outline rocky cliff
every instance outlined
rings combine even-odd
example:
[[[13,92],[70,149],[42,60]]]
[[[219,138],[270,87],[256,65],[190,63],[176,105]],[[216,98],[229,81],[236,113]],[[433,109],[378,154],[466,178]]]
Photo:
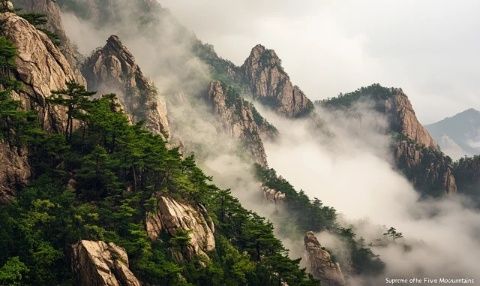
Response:
[[[59,47],[63,54],[70,63],[72,67],[77,67],[81,60],[81,57],[77,49],[68,38],[65,32],[62,22],[60,9],[56,1],[48,0],[14,0],[13,2],[16,8],[20,8],[22,13],[32,13],[43,14],[47,17],[47,22],[45,25],[45,29],[55,34],[59,38],[60,42]]]
[[[392,145],[392,151],[396,167],[398,167],[422,194],[436,196],[447,193],[451,194],[457,191],[456,181],[452,171],[451,160],[439,151],[437,144],[427,130],[418,120],[416,116],[411,103],[406,94],[399,88],[389,88],[383,87],[378,84],[374,84],[370,86],[361,88],[351,93],[343,94],[338,97],[321,102],[320,104],[330,109],[349,108],[361,102],[366,102],[373,105],[374,109],[385,116],[388,122],[387,133],[393,134]]]
[[[66,88],[66,81],[74,80],[85,85],[85,80],[76,73],[58,47],[53,44],[47,35],[38,30],[24,19],[13,13],[0,13],[0,35],[5,37],[14,44],[17,49],[16,66],[12,73],[13,78],[21,83],[21,90],[12,93],[13,98],[20,101],[25,110],[32,110],[38,115],[40,123],[45,130],[63,130],[62,119],[65,115],[64,110],[49,107],[45,99],[51,95],[51,91]],[[24,185],[29,177],[30,172],[26,156],[27,150],[20,150],[16,147],[9,146],[1,144],[2,154],[0,168],[0,179],[1,193],[7,197],[14,194],[14,185]]]
[[[207,100],[211,105],[214,113],[219,119],[218,121],[222,124],[224,130],[234,138],[238,139],[243,143],[250,153],[253,159],[259,164],[263,166],[267,166],[267,161],[262,138],[271,138],[275,137],[277,132],[275,128],[264,119],[258,112],[253,105],[240,97],[233,88],[224,85],[218,81],[213,81],[210,85],[208,93]]]
[[[112,243],[106,243],[102,241],[93,241],[83,240],[72,246],[72,267],[77,279],[77,285],[84,286],[139,286],[142,284],[129,269],[129,263],[127,254],[124,249]]]
[[[252,50],[250,55],[243,64],[241,68],[245,80],[250,88],[254,98],[271,107],[280,114],[290,117],[298,117],[309,113],[313,108],[313,104],[298,87],[292,84],[288,75],[284,70],[281,64],[281,61],[274,51],[267,49],[261,45],[257,45]]]
[[[162,134],[167,140],[170,136],[166,106],[165,102],[158,94],[153,84],[148,81],[135,61],[133,56],[121,42],[117,36],[111,36],[104,47],[98,50],[91,56],[87,59],[82,68],[82,71],[88,83],[89,89],[97,91],[100,93],[116,93],[127,113],[132,116],[133,122],[144,121],[148,129],[157,134]]]
[[[421,193],[425,195],[440,196],[446,194],[453,194],[457,192],[456,180],[453,172],[451,159],[445,156],[440,151],[430,148],[426,148],[408,139],[396,139],[392,145],[394,156],[397,166]]]
[[[402,134],[406,137],[425,147],[430,148],[438,149],[438,146],[427,130],[418,120],[411,103],[407,96],[401,89],[396,88],[392,89],[393,95],[384,101],[384,111],[387,115],[389,119],[391,128],[392,130]]]
[[[157,240],[162,233],[165,233],[172,237],[186,234],[190,240],[178,250],[176,249],[172,250],[173,255],[177,261],[181,262],[185,260],[190,260],[196,256],[201,256],[208,259],[207,253],[215,249],[214,226],[204,207],[200,205],[195,206],[175,200],[171,198],[163,196],[157,196],[156,211],[147,215],[146,224],[147,232],[151,240]]]
[[[313,276],[321,281],[321,285],[332,286],[340,286],[345,285],[345,280],[339,264],[333,261],[329,252],[322,247],[315,236],[313,232],[306,232],[304,239],[308,266],[307,268]]]

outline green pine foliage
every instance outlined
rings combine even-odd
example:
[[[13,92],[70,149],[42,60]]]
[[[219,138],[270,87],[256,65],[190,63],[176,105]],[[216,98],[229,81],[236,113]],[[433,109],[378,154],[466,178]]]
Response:
[[[392,88],[388,88],[384,87],[377,83],[375,83],[367,87],[363,87],[353,92],[341,94],[336,97],[320,101],[318,103],[326,107],[331,108],[346,108],[351,107],[354,103],[358,102],[362,98],[371,100],[375,102],[379,100],[385,100],[392,96],[396,94],[396,90]]]
[[[68,81],[66,90],[54,91],[48,105],[66,110],[65,130],[57,132],[42,132],[36,120],[26,121],[26,115],[12,99],[8,89],[2,88],[0,121],[2,128],[2,143],[21,133],[23,139],[17,143],[27,149],[33,176],[28,186],[17,190],[17,197],[12,203],[0,206],[0,285],[72,285],[75,281],[70,266],[70,246],[81,239],[111,241],[125,248],[129,257],[131,269],[142,282],[151,285],[278,285],[285,282],[291,285],[318,285],[299,265],[299,261],[288,258],[287,251],[273,234],[273,226],[263,218],[245,209],[228,191],[217,188],[197,166],[193,156],[182,158],[177,149],[168,149],[162,137],[152,134],[139,124],[131,126],[125,114],[120,112],[115,95],[107,95],[94,99],[82,86]],[[160,239],[154,242],[149,239],[144,224],[147,213],[155,208],[154,194],[159,193],[183,202],[204,205],[216,226],[216,250],[209,254],[210,262],[201,257],[182,263],[174,259],[173,250],[182,251],[189,239],[184,232],[170,238],[165,232]],[[0,55],[8,55],[12,45],[0,39]],[[3,60],[10,63],[14,53]]]
[[[277,175],[274,169],[267,169],[257,165],[256,170],[257,176],[264,185],[275,190],[285,194],[285,207],[287,216],[278,215],[281,234],[289,236],[310,231],[318,232],[323,231],[328,231],[339,236],[343,240],[344,240],[350,251],[353,271],[358,274],[380,274],[383,270],[385,266],[378,256],[373,253],[371,249],[367,246],[362,238],[357,238],[351,227],[347,229],[339,226],[336,222],[337,215],[335,209],[324,205],[319,199],[310,200],[306,194],[302,191],[297,192],[289,182]]]

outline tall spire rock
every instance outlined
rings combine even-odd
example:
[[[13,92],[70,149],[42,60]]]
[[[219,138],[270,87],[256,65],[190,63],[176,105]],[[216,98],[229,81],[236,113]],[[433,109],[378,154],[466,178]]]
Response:
[[[282,115],[289,117],[298,117],[310,113],[313,108],[313,104],[300,89],[299,87],[292,84],[288,75],[284,70],[281,64],[281,61],[274,51],[267,49],[261,45],[257,45],[252,50],[250,55],[243,64],[241,68],[244,77],[251,90],[254,98],[269,106]]]
[[[82,68],[82,71],[87,80],[89,89],[98,91],[100,93],[116,93],[126,112],[132,117],[134,122],[145,121],[146,127],[155,133],[163,135],[167,140],[170,136],[170,133],[165,102],[158,94],[156,89],[153,84],[149,82],[143,74],[139,66],[135,63],[135,59],[128,49],[123,45],[117,36],[111,36],[104,47],[98,50],[91,56],[87,59]]]
[[[21,13],[36,13],[43,14],[47,17],[47,22],[45,25],[45,29],[55,34],[59,38],[60,42],[59,47],[62,52],[73,68],[76,68],[79,64],[81,57],[77,49],[69,39],[66,34],[62,22],[60,9],[56,1],[49,0],[13,0],[14,7],[22,9]]]
[[[213,113],[220,119],[218,120],[223,125],[223,129],[234,138],[240,140],[248,150],[254,161],[262,166],[267,167],[267,160],[262,138],[273,138],[278,131],[260,115],[253,105],[236,94],[234,89],[225,85],[218,81],[213,81],[210,85],[207,100],[213,108]]]

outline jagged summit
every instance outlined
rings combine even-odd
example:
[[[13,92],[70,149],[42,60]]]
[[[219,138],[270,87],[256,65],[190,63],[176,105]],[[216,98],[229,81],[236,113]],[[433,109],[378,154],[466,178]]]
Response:
[[[292,84],[288,75],[284,70],[281,64],[281,60],[273,50],[267,49],[262,45],[256,45],[252,50],[249,57],[245,61],[241,68],[245,81],[249,87],[254,98],[259,100],[264,104],[269,106],[279,113],[289,117],[298,117],[310,113],[313,108],[313,104],[300,89],[299,87]]]
[[[131,53],[122,43],[118,36],[113,35],[108,38],[106,45],[102,48],[96,51],[92,56],[87,59],[82,68],[82,72],[87,80],[89,89],[97,91],[100,93],[108,93],[115,92],[127,113],[132,116],[134,122],[145,121],[146,126],[152,131],[158,134],[162,134],[167,140],[170,136],[170,133],[167,115],[166,105],[162,98],[158,95],[156,89],[146,78],[140,68],[136,63],[134,57]]]
[[[347,108],[361,101],[371,101],[377,111],[386,115],[389,122],[389,131],[398,133],[419,144],[429,148],[438,149],[437,144],[427,130],[418,120],[412,105],[408,97],[401,88],[384,87],[379,84],[373,84],[367,87],[363,87],[353,92],[342,94],[336,97],[318,103],[328,108]]]

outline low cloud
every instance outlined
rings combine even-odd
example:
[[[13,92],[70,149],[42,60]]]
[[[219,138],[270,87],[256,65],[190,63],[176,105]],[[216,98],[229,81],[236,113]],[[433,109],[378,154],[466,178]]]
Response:
[[[480,213],[471,207],[459,196],[436,200],[420,200],[418,194],[404,176],[394,169],[389,149],[391,139],[385,135],[385,119],[366,105],[356,106],[353,114],[363,113],[361,118],[320,109],[316,109],[324,128],[324,132],[315,131],[309,120],[290,121],[263,110],[269,120],[279,129],[281,136],[279,140],[265,144],[269,163],[281,175],[287,178],[297,189],[301,189],[312,198],[317,197],[326,204],[337,209],[344,224],[353,226],[358,235],[364,237],[367,243],[373,243],[372,249],[387,265],[385,276],[380,277],[373,281],[368,277],[355,277],[354,281],[360,285],[372,285],[372,283],[384,283],[384,277],[421,277],[474,278],[480,282],[480,266],[476,262],[480,256]],[[404,238],[396,242],[378,244],[378,239],[385,240],[384,233],[391,225],[404,234]],[[338,249],[338,240],[325,233],[320,233],[319,238],[321,243],[338,255],[342,255],[342,248]]]

